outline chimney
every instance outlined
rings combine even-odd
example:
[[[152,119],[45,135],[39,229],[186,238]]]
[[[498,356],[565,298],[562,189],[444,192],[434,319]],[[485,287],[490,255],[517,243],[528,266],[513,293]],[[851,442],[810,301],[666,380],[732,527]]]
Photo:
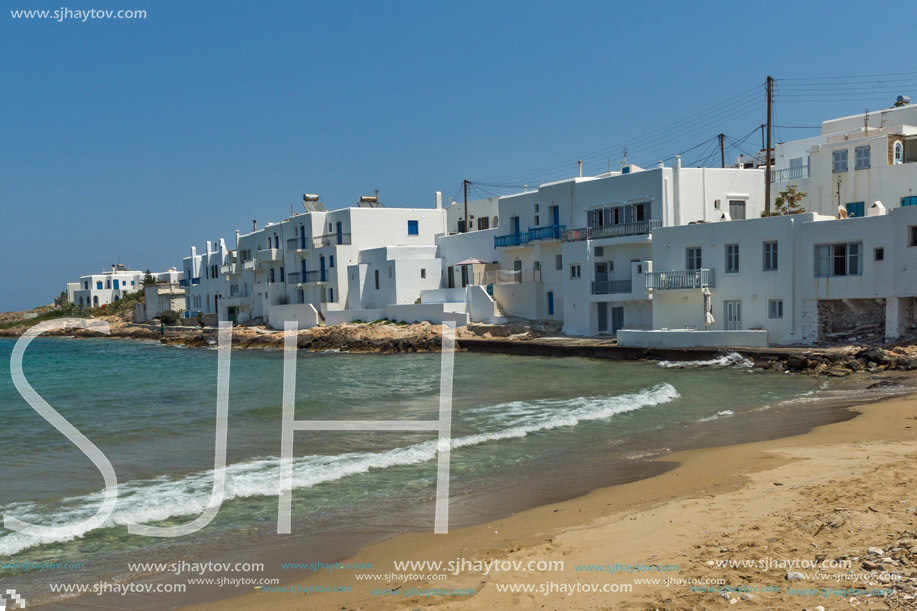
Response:
[[[257,231],[257,221],[256,219],[252,221],[253,225],[253,232]]]
[[[665,167],[664,166],[664,162],[660,160],[658,163],[658,167],[661,168]]]
[[[440,191],[436,191],[435,194],[436,209],[442,209],[442,192]]]
[[[582,160],[580,160],[578,161],[578,165],[579,177],[581,178],[583,175],[582,171],[583,167]]]
[[[206,241],[206,254],[210,254],[212,250],[212,242],[210,241]]]
[[[235,229],[236,249],[238,249],[239,245],[240,231]]]

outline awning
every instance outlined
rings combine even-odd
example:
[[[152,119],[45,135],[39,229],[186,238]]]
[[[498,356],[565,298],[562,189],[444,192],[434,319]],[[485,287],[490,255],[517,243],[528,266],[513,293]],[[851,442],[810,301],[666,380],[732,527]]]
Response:
[[[471,265],[482,264],[486,264],[486,262],[474,258],[470,258],[456,264],[456,266]]]

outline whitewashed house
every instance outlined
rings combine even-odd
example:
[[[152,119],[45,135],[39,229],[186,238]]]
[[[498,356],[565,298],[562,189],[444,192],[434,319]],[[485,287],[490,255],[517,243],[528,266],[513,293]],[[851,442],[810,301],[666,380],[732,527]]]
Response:
[[[819,136],[777,144],[774,153],[775,168],[772,174],[772,198],[791,185],[806,194],[801,206],[808,211],[836,217],[840,206],[850,216],[865,216],[867,208],[878,199],[889,209],[917,205],[917,106],[904,104],[891,108],[824,121]]]
[[[503,229],[494,241],[501,260],[500,282],[494,287],[494,297],[505,314],[531,319],[562,322],[564,333],[575,335],[614,334],[621,328],[652,329],[652,305],[643,278],[653,267],[650,261],[653,231],[661,227],[736,217],[758,216],[763,208],[763,172],[755,169],[683,168],[677,157],[674,167],[641,168],[633,165],[600,176],[575,178],[542,185],[536,190],[500,198],[498,207]]]
[[[70,302],[80,308],[97,307],[105,306],[117,302],[127,294],[139,291],[142,287],[146,272],[131,270],[122,264],[112,265],[111,270],[104,270],[97,274],[92,274],[81,277],[78,283],[68,283],[67,292]],[[182,273],[173,268],[164,272],[159,272],[151,274],[156,281],[175,283],[179,281]]]
[[[917,288],[917,207],[904,207],[887,211],[880,204],[868,207],[867,216],[841,219],[812,213],[666,228],[655,232],[653,248],[654,271],[646,277],[646,289],[653,294],[653,332],[627,330],[618,335],[622,344],[652,346],[756,346],[780,344],[805,344],[822,341],[837,333],[855,334],[857,329],[879,327],[888,340],[914,329]]]

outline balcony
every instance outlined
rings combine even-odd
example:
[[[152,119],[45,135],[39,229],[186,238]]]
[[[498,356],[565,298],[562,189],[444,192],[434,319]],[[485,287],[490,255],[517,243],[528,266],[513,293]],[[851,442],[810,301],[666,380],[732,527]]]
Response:
[[[715,288],[715,269],[699,269],[697,270],[687,270],[656,272],[650,272],[646,274],[646,290],[673,290],[711,288]]]
[[[807,165],[800,166],[771,171],[771,182],[773,183],[804,179],[809,177],[809,166]]]
[[[237,275],[241,273],[241,265],[233,262],[221,266],[220,270],[223,275]]]
[[[647,235],[651,233],[653,229],[658,228],[662,226],[662,221],[657,219],[648,220],[622,224],[583,228],[564,231],[562,237],[565,242],[580,241],[590,239],[599,239],[643,235]]]
[[[178,282],[179,286],[182,287],[188,287],[189,285],[189,280],[187,279],[180,279]]]
[[[288,284],[297,284],[312,283],[322,281],[324,281],[321,271],[315,270],[317,271],[306,271],[304,275],[302,272],[293,272],[286,275]]]
[[[494,248],[517,246],[521,246],[528,240],[524,240],[524,236],[528,234],[521,233],[512,234],[503,236],[494,236]]]
[[[565,230],[565,225],[553,225],[545,227],[529,228],[527,232],[523,232],[502,236],[494,236],[494,248],[504,247],[522,246],[527,244],[532,241],[549,240],[560,240]]]
[[[316,248],[325,246],[338,245],[351,245],[351,233],[332,233],[319,236],[313,239],[313,244]]]
[[[307,249],[307,242],[302,238],[293,238],[287,240],[287,251],[293,252]]]
[[[592,281],[592,295],[598,295],[632,293],[632,279],[627,279],[625,280],[599,281]]]
[[[557,240],[561,239],[562,234],[566,227],[565,225],[552,225],[546,227],[530,228],[528,232],[528,237],[527,241],[546,240]]]
[[[264,263],[280,261],[282,257],[282,250],[275,248],[261,250],[256,253],[256,260],[259,265]]]
[[[244,271],[249,271],[254,270],[255,266],[255,262],[252,258],[252,260],[248,260],[243,262],[242,266]]]

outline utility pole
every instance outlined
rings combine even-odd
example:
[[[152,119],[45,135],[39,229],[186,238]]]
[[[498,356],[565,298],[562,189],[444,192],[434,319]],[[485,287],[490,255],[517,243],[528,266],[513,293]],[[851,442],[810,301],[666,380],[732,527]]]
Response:
[[[721,155],[721,168],[725,168],[724,144],[725,134],[721,133],[718,136]]]
[[[468,200],[468,188],[469,182],[467,179],[463,181],[464,198],[465,216],[465,227],[464,232],[469,232]]]
[[[771,212],[771,158],[772,136],[772,115],[773,85],[774,79],[769,75],[766,80],[767,111],[766,122],[767,129],[765,155],[765,213],[769,216]]]

